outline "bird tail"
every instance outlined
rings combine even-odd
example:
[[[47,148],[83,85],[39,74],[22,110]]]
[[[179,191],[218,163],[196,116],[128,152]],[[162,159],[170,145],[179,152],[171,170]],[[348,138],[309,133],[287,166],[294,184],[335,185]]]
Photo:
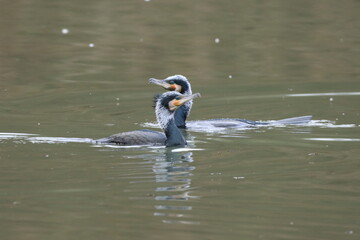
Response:
[[[304,116],[289,118],[278,120],[272,122],[271,125],[280,125],[278,124],[285,125],[297,125],[306,124],[310,122],[312,118],[312,116],[310,115],[306,116]]]

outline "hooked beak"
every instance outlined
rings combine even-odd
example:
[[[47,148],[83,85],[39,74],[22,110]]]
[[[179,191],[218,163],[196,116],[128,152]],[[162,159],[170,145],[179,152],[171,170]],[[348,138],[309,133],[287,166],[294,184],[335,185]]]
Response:
[[[174,87],[170,84],[163,80],[155,79],[156,78],[151,78],[147,81],[150,83],[161,86],[162,87],[167,90],[172,90],[170,91],[174,90]]]
[[[188,95],[180,95],[180,97],[181,98],[172,100],[169,104],[169,108],[171,111],[175,111],[178,108],[191,100],[195,98],[201,97],[200,93],[194,93],[196,94]]]
[[[201,97],[201,94],[199,93],[194,93],[196,94],[188,95],[183,95],[183,97],[181,99],[177,100],[175,104],[176,106],[180,106],[193,99]]]

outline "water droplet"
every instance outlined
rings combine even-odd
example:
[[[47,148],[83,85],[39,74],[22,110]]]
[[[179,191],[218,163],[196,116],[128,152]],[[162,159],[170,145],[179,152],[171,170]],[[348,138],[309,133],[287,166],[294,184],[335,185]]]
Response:
[[[333,100],[332,96],[330,99],[329,97],[329,101],[332,102]]]
[[[39,122],[36,124],[39,126],[42,124]]]
[[[214,40],[217,45],[220,41],[220,39],[219,38],[215,38],[215,40]]]
[[[228,78],[231,79],[232,77],[232,75],[229,75]]]
[[[61,30],[62,34],[68,34],[69,32],[69,30],[65,28],[64,28]]]
[[[91,48],[92,48],[96,45],[93,43],[89,43],[88,47],[89,46]]]

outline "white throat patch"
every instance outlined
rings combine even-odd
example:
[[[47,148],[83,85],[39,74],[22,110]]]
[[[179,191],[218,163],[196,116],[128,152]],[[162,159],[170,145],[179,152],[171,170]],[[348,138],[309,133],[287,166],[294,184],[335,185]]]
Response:
[[[156,103],[156,105],[155,109],[157,121],[162,129],[165,130],[167,127],[171,119],[173,119],[175,111],[171,111],[161,104],[161,100],[162,98],[167,96],[168,95],[174,95],[174,92],[165,92],[167,93],[163,93]]]

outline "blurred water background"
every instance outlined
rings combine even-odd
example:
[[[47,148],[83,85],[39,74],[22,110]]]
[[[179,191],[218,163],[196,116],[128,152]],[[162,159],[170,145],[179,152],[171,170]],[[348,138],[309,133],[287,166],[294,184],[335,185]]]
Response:
[[[359,128],[360,78],[360,1],[341,1],[214,1],[115,0],[93,1],[0,0],[0,239],[7,239],[205,239],[359,239],[360,223],[360,132]],[[163,90],[147,83],[149,77],[163,78],[175,74],[183,74],[189,78],[194,92],[200,92],[203,97],[195,101],[190,120],[226,117],[234,117],[252,120],[271,120],[313,114],[313,121],[304,126],[287,126],[224,131],[187,132],[190,147],[182,149],[108,147],[91,144],[91,139],[150,126],[155,121],[151,96]]]

